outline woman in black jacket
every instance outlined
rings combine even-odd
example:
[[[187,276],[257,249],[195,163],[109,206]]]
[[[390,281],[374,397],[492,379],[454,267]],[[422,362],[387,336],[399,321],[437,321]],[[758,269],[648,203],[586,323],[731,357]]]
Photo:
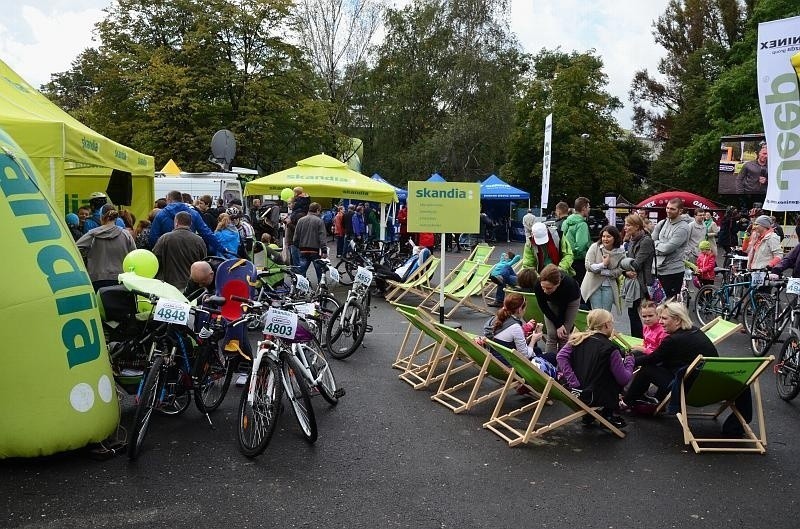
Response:
[[[575,320],[580,304],[580,288],[576,281],[553,264],[549,264],[542,269],[537,283],[533,289],[540,307],[544,315],[547,332],[545,352],[555,354],[560,347],[564,345],[573,329]]]

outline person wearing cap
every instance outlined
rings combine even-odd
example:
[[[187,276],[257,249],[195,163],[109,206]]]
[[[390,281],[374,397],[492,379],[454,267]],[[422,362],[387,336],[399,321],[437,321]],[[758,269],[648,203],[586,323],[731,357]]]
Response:
[[[90,194],[89,203],[91,210],[90,216],[83,222],[83,234],[87,233],[92,229],[96,228],[102,225],[102,207],[108,203],[108,198],[106,194],[102,192],[94,192]],[[122,228],[126,228],[123,220],[117,217],[114,224]]]
[[[698,245],[699,254],[696,259],[697,272],[701,285],[713,285],[715,280],[716,256],[713,251],[711,244],[708,240],[703,240]]]
[[[532,224],[531,231],[531,237],[526,241],[523,251],[522,268],[533,268],[540,272],[547,265],[552,263],[570,276],[576,275],[572,266],[574,257],[571,247],[565,238],[559,239],[555,230],[549,229],[542,221]]]
[[[622,242],[622,237],[618,229],[614,226],[608,225],[601,230],[600,239],[590,246],[585,258],[586,274],[581,284],[581,295],[584,300],[588,301],[593,309],[601,308],[610,311],[615,304],[620,309],[619,305],[620,291],[617,279],[623,272],[620,264],[625,255],[625,251],[621,248]]]
[[[751,227],[751,235],[745,237],[742,248],[748,254],[748,268],[752,270],[759,270],[775,265],[780,262],[783,257],[783,251],[780,238],[774,231],[770,217],[765,215],[761,215],[756,218]]]
[[[77,214],[73,213],[70,213],[66,215],[65,219],[68,226],[71,234],[74,240],[76,241],[84,234],[80,228],[80,220]]]

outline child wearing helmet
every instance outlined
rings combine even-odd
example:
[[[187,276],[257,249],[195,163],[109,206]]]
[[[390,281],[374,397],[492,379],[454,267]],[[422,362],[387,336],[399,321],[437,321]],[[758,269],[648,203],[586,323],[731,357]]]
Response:
[[[712,249],[711,243],[707,240],[703,240],[698,243],[699,254],[696,259],[697,271],[697,276],[702,285],[713,285],[715,277],[716,257]]]

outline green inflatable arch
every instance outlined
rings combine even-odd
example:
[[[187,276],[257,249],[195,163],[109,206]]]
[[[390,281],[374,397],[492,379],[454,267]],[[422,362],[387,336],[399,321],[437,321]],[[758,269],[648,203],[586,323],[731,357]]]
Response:
[[[5,257],[0,260],[0,277],[4,278],[0,310],[0,458],[40,456],[81,447],[104,439],[114,432],[119,420],[119,407],[94,293],[80,255],[62,218],[40,186],[41,179],[28,157],[5,131],[0,128],[0,223]]]

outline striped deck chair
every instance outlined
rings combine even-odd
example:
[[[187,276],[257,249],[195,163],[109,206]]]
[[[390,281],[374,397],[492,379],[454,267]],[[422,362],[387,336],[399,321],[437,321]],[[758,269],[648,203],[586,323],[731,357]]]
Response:
[[[417,268],[405,282],[400,283],[389,279],[387,283],[391,290],[387,291],[384,297],[387,301],[399,302],[406,294],[413,294],[421,297],[425,297],[431,281],[436,272],[441,258],[435,257],[429,257],[421,266]]]
[[[590,416],[621,438],[625,438],[625,433],[607,421],[598,411],[582,402],[566,388],[515,351],[489,341],[495,350],[508,361],[512,368],[512,373],[508,378],[490,419],[483,426],[502,438],[512,447],[524,443],[585,416]],[[512,383],[519,378],[523,379],[526,387],[539,396],[533,401],[504,413],[503,408]],[[551,422],[539,424],[548,399],[556,400],[561,405],[548,407],[548,416],[560,409],[566,408],[560,416]],[[530,420],[523,420],[530,414]]]
[[[677,415],[683,431],[684,443],[692,446],[695,452],[752,452],[764,454],[766,450],[766,435],[762,402],[758,378],[775,358],[773,357],[753,358],[704,357],[698,356],[686,370],[680,392],[680,410]],[[711,437],[696,437],[690,426],[689,419],[700,417],[716,419],[726,408],[730,410],[744,430],[744,438]],[[753,404],[753,419],[756,423],[757,435],[744,418],[736,403],[745,391],[750,391]],[[689,412],[689,408],[701,408],[718,404],[718,409],[714,412]]]
[[[480,306],[471,301],[471,297],[479,294],[489,281],[489,274],[493,265],[489,264],[479,264],[469,281],[461,288],[451,293],[444,293],[445,300],[456,301],[455,305],[444,316],[450,318],[454,312],[462,306],[468,307],[476,311],[490,314],[494,312],[486,304],[482,297],[480,299],[483,306]],[[439,307],[439,300],[430,310],[433,312],[437,311]]]
[[[419,306],[431,310],[438,305],[439,296],[442,288],[444,289],[445,295],[456,291],[462,288],[472,277],[478,265],[478,263],[466,259],[462,261],[441,281],[439,286],[431,287],[429,291]]]
[[[480,243],[475,246],[470,254],[466,259],[472,261],[482,264],[487,263],[495,248],[494,246],[491,246],[485,243]]]
[[[456,352],[457,346],[437,329],[432,319],[423,313],[416,315],[398,308],[398,312],[402,315],[415,327],[419,330],[421,334],[418,340],[418,346],[405,357],[405,366],[400,365],[403,372],[398,377],[416,389],[421,389],[441,380],[445,373],[439,368],[445,366]],[[433,342],[428,345],[420,348],[422,335]],[[452,369],[451,374],[470,367],[465,364]],[[422,356],[425,352],[428,356]]]
[[[475,336],[458,329],[454,329],[435,322],[434,325],[449,339],[458,347],[458,354],[452,355],[440,383],[437,392],[430,397],[455,413],[471,410],[475,406],[488,400],[498,397],[503,391],[503,385],[511,374],[511,369],[500,362],[486,349],[474,342]],[[478,371],[475,375],[467,379],[454,384],[450,379],[458,358],[464,359],[467,366]],[[501,386],[479,395],[484,380],[488,377],[494,378]],[[467,392],[466,400],[460,396]]]

